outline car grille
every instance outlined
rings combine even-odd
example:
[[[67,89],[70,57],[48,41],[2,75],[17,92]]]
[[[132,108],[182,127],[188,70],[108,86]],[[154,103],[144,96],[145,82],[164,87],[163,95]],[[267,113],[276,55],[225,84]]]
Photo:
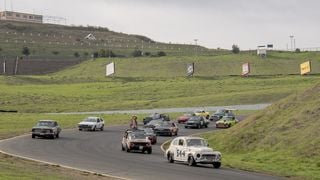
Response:
[[[202,155],[201,159],[205,160],[212,161],[215,159],[216,155],[212,154],[206,154]]]
[[[87,125],[79,125],[79,128],[91,128],[91,126]]]

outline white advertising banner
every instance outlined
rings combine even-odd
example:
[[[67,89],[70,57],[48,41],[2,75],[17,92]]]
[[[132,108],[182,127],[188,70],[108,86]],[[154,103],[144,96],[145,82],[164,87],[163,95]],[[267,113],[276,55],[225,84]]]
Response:
[[[250,72],[250,64],[248,63],[246,63],[242,65],[242,76],[248,76]]]
[[[113,62],[111,63],[106,65],[106,76],[109,76],[114,74],[115,72],[115,63]]]

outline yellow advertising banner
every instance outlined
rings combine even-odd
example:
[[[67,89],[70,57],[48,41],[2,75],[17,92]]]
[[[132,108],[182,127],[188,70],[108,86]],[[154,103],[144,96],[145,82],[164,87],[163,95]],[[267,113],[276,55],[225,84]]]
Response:
[[[312,62],[309,61],[305,62],[301,64],[300,63],[301,75],[303,75],[311,72],[311,63]]]

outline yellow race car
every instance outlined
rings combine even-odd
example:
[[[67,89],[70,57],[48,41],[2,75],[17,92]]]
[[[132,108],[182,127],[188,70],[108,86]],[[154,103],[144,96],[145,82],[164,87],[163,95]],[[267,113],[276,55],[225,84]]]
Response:
[[[223,118],[216,122],[216,128],[228,128],[234,125],[239,122],[234,116],[224,116]]]
[[[201,116],[207,119],[209,119],[210,115],[209,112],[204,111],[206,110],[197,110],[193,113],[197,116]]]

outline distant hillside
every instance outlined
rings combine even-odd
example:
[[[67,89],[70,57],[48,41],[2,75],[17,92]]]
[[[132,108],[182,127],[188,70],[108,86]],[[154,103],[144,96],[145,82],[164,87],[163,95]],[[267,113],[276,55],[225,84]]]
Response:
[[[163,51],[168,54],[182,55],[193,54],[197,51],[198,54],[211,53],[208,49],[200,46],[177,44],[168,44],[155,41],[147,37],[140,35],[132,35],[110,31],[109,29],[100,27],[78,27],[47,24],[39,24],[15,22],[1,21],[0,26],[0,56],[13,56],[13,57],[22,55],[22,48],[27,46],[30,50],[30,57],[37,58],[47,57],[58,58],[73,57],[77,52],[82,57],[86,58],[90,57],[93,52],[97,52],[102,49],[112,51],[119,56],[128,56],[135,50],[140,50],[146,53],[155,54],[160,51]],[[90,34],[95,38],[87,39],[84,38]]]
[[[271,172],[287,176],[298,176],[316,179],[320,179],[320,83],[312,88],[298,94],[294,94],[264,110],[251,116],[237,125],[225,131],[219,131],[219,133],[208,134],[204,135],[209,139],[210,145],[224,154],[224,163],[238,168]]]
[[[288,53],[271,52],[267,59],[262,59],[254,53],[245,53],[214,56],[193,56],[150,58],[131,58],[121,59],[117,58],[113,59],[98,59],[94,61],[87,61],[68,69],[66,69],[55,74],[58,76],[81,77],[89,77],[91,78],[104,77],[105,73],[105,65],[113,61],[116,63],[116,77],[182,77],[186,76],[186,69],[187,63],[195,62],[195,76],[206,77],[234,75],[239,76],[242,70],[241,67],[242,63],[250,62],[251,66],[252,75],[277,75],[300,74],[300,63],[309,60],[312,62],[312,74],[320,74],[320,52]]]

